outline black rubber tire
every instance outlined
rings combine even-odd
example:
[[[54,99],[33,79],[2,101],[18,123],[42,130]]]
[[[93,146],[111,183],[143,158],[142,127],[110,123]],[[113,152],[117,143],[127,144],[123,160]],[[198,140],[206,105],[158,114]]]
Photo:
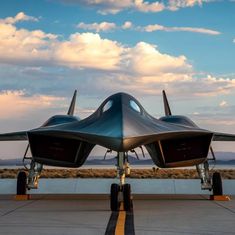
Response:
[[[26,195],[27,189],[27,175],[25,171],[20,171],[17,176],[17,195]]]
[[[223,195],[222,179],[221,174],[219,172],[215,172],[214,174],[213,172],[212,181],[213,191],[213,195]]]
[[[114,184],[111,185],[110,196],[110,207],[111,211],[118,211],[119,209],[119,203],[118,199],[119,189],[119,185],[114,183]]]
[[[127,211],[131,211],[132,209],[131,191],[131,185],[129,184],[124,184],[123,187],[123,196],[124,210]]]

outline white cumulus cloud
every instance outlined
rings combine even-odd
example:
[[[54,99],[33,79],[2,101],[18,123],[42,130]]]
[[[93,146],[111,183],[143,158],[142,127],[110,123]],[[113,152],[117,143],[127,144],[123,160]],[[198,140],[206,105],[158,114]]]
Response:
[[[159,1],[151,2],[146,1],[142,0],[135,0],[134,5],[135,8],[140,11],[145,12],[159,12],[164,10],[165,9],[165,5]]]
[[[24,12],[20,12],[14,17],[8,17],[4,19],[0,19],[0,23],[10,24],[14,24],[20,21],[38,21],[38,18],[26,15]]]
[[[186,57],[182,55],[177,57],[166,54],[161,53],[157,48],[155,45],[153,45],[143,42],[139,42],[135,47],[130,49],[129,54],[129,65],[133,71],[135,71],[140,74],[145,75],[155,76],[159,74],[170,73],[186,73],[190,71],[191,71],[192,67],[187,61]]]
[[[164,10],[168,10],[173,11],[179,10],[181,8],[192,7],[197,5],[202,6],[204,2],[205,3],[216,1],[217,0],[180,0],[156,1],[134,0],[124,0],[120,1],[110,0],[56,0],[67,4],[73,4],[84,5],[84,6],[97,8],[98,12],[102,14],[116,14],[121,11],[128,10],[133,10],[143,12],[160,12]]]
[[[43,62],[50,60],[50,53],[49,49],[54,41],[57,37],[56,35],[52,34],[48,34],[40,30],[35,30],[31,31],[24,29],[17,29],[13,24],[0,23],[0,62],[11,63],[20,63],[22,64],[34,62],[34,61],[38,63]]]
[[[77,25],[77,28],[81,28],[81,29],[94,31],[98,32],[103,31],[108,31],[112,30],[116,28],[116,24],[114,23],[107,22],[95,23],[87,24],[83,22],[82,22]]]
[[[144,42],[138,42],[133,46],[124,45],[114,40],[103,38],[97,33],[78,33],[72,34],[66,39],[62,39],[56,35],[37,30],[18,29],[14,24],[4,23],[0,23],[0,63],[27,67],[28,71],[16,69],[22,72],[21,76],[31,76],[40,72],[40,75],[35,76],[39,79],[38,85],[44,86],[40,82],[41,77],[51,77],[52,75],[47,73],[45,68],[53,68],[56,66],[61,69],[66,68],[68,72],[65,77],[77,77],[79,73],[79,86],[82,86],[86,91],[87,87],[97,92],[106,92],[124,90],[128,92],[138,92],[144,94],[154,94],[161,89],[166,88],[172,92],[189,94],[195,97],[212,96],[216,96],[220,94],[231,94],[235,89],[235,79],[217,78],[209,75],[202,78],[198,77],[191,64],[185,55],[172,55],[168,53],[162,53],[160,49],[155,45]],[[2,79],[1,84],[5,87],[9,87],[9,83]],[[132,26],[132,23],[124,23],[127,28]],[[40,68],[41,71],[35,70],[34,68]],[[61,78],[64,75],[56,75]]]
[[[132,22],[128,21],[126,21],[122,26],[123,29],[128,29],[132,28],[133,25]]]
[[[118,68],[122,53],[123,53],[124,48],[115,41],[110,40],[106,39],[102,39],[99,35],[100,34],[86,33],[81,34],[78,33],[71,35],[69,40],[62,42],[58,43],[54,50],[54,60],[58,63],[69,67],[80,68],[88,68],[108,70],[114,70]]]
[[[192,7],[196,5],[201,6],[202,6],[203,3],[211,2],[214,0],[169,0],[168,3],[168,7],[169,9],[174,11],[180,9],[178,8]]]

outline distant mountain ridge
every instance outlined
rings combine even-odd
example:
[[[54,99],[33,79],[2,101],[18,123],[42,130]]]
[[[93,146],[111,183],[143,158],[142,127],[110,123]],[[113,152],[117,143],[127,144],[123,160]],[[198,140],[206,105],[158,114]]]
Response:
[[[235,165],[235,153],[233,152],[217,152],[215,153],[216,157],[216,164],[223,165]],[[97,156],[97,158],[91,159],[91,157],[89,157],[87,161],[86,160],[85,165],[115,165],[117,162],[115,157],[105,159],[105,161],[101,156]],[[154,167],[154,164],[151,158],[148,157],[144,158],[141,157],[140,160],[132,156],[129,156],[129,163],[133,165],[153,165]],[[21,166],[23,165],[22,158],[21,159],[17,158],[18,159],[0,159],[0,166]]]

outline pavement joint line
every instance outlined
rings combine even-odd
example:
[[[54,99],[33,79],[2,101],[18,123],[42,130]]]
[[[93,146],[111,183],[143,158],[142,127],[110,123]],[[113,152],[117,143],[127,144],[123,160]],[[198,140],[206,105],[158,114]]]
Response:
[[[24,204],[13,209],[9,211],[8,211],[1,215],[1,217],[3,217],[12,213],[18,210],[19,209],[20,209],[29,205],[35,202],[36,201],[38,200],[36,200],[34,201],[33,199],[32,201],[28,201]]]
[[[227,210],[233,214],[235,214],[235,211],[223,205],[217,201],[213,200],[210,200],[211,202],[219,206],[220,207],[221,207]],[[202,195],[200,195],[202,198],[207,199],[206,196]],[[227,202],[226,200],[225,202]]]
[[[220,207],[221,207],[227,210],[233,214],[235,214],[235,211],[221,204],[217,201],[212,201],[212,202]]]

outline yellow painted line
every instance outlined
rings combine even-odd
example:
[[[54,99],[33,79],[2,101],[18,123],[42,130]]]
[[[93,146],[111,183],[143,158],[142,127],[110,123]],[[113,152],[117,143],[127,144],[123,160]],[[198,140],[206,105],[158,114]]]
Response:
[[[125,233],[125,225],[126,215],[126,211],[124,211],[123,203],[121,201],[120,209],[117,222],[115,231],[115,235],[124,235]]]

